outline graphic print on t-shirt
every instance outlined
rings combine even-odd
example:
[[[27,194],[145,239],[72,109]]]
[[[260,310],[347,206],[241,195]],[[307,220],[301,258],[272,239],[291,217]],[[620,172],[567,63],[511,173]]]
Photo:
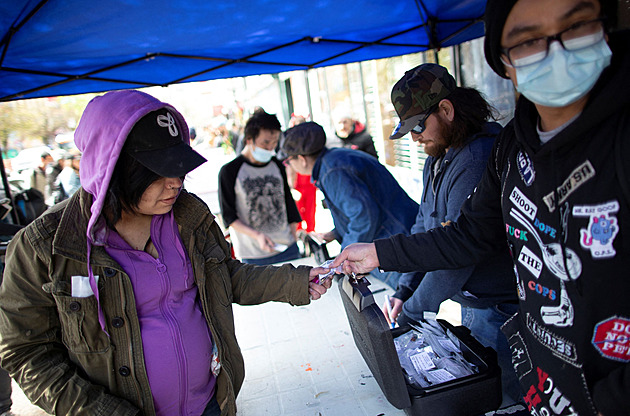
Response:
[[[274,231],[283,226],[283,216],[278,214],[284,211],[284,196],[281,191],[283,188],[280,178],[269,175],[264,176],[248,178],[243,179],[243,185],[246,195],[249,215],[248,222],[251,227],[262,232],[267,232]]]

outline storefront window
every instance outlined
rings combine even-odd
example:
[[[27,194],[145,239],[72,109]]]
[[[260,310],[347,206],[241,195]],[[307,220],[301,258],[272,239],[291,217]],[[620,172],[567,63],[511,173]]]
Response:
[[[448,69],[461,86],[478,88],[498,111],[501,117],[499,121],[504,125],[511,118],[514,108],[514,92],[511,82],[498,77],[485,62],[483,51],[483,39],[477,39],[458,46],[384,59],[314,69],[307,71],[295,71],[283,79],[290,78],[292,96],[289,100],[296,109],[300,108],[301,115],[305,115],[307,107],[311,119],[322,125],[327,133],[329,146],[338,146],[342,144],[335,134],[335,123],[343,115],[349,115],[364,124],[373,138],[380,161],[390,169],[413,198],[419,199],[421,192],[421,178],[426,156],[421,147],[412,141],[410,135],[394,141],[388,139],[399,119],[391,102],[391,89],[407,70],[423,63],[438,63]],[[307,93],[299,93],[305,89]]]

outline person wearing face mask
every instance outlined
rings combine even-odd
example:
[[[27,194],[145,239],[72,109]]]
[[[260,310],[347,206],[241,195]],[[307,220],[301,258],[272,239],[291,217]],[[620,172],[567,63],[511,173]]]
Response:
[[[347,247],[330,267],[344,263],[345,271],[365,272],[376,266],[386,270],[432,270],[467,266],[488,257],[493,249],[508,242],[515,268],[520,310],[502,327],[512,351],[512,359],[528,409],[534,415],[630,415],[630,301],[630,280],[627,275],[630,264],[630,130],[630,32],[613,31],[617,2],[601,0],[488,0],[486,11],[485,56],[494,72],[511,80],[520,94],[514,117],[498,138],[479,186],[464,206],[456,224],[426,233],[398,237]]]
[[[281,126],[276,116],[259,108],[246,123],[244,132],[245,146],[240,155],[222,167],[219,173],[219,199],[224,226],[231,229],[230,235],[234,244],[235,256],[247,263],[263,265],[286,261],[300,257],[296,239],[297,224],[302,221],[298,210],[291,194],[284,168],[275,156],[275,152],[281,133]]]

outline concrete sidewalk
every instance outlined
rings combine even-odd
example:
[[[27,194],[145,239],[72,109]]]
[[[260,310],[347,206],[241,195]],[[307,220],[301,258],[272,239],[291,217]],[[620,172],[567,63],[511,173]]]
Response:
[[[242,391],[237,400],[239,414],[245,416],[268,415],[315,416],[332,415],[357,416],[404,415],[403,411],[395,408],[386,400],[355,345],[335,281],[331,290],[319,300],[302,307],[293,307],[283,304],[271,303],[258,306],[235,306],[235,316],[238,338],[245,358],[246,377]],[[376,280],[372,280],[371,290],[377,292],[374,299],[381,305],[386,294],[393,294],[393,289]]]

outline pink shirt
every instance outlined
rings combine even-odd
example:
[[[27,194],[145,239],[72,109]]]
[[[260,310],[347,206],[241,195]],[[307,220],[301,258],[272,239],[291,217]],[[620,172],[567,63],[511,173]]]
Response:
[[[143,251],[134,250],[116,231],[108,230],[106,252],[117,261],[129,277],[133,286],[137,312],[139,319],[146,367],[157,415],[199,416],[213,395],[216,381],[211,371],[212,343],[210,332],[201,308],[197,287],[195,283],[191,264],[180,237],[172,212],[153,217],[151,225],[151,239],[159,255],[158,259]]]

